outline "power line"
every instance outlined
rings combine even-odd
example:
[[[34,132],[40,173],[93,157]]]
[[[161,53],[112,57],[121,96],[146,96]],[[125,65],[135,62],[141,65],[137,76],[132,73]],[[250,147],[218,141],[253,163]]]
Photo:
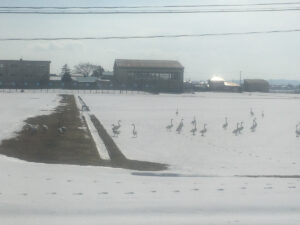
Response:
[[[260,3],[238,4],[205,4],[183,5],[163,5],[159,6],[155,5],[150,5],[140,6],[142,5],[134,6],[64,6],[66,7],[60,6],[61,7],[53,6],[0,6],[0,8],[7,9],[130,9],[151,8],[187,8],[208,7],[231,7],[252,6],[273,6],[278,5],[276,6],[289,5],[296,5],[300,4],[300,2],[284,2],[276,3],[272,2],[274,3]]]
[[[10,11],[4,10],[0,11],[0,14],[54,14],[60,14],[64,15],[73,14],[82,14],[80,15],[89,14],[142,14],[190,14],[211,13],[231,13],[252,12],[272,12],[293,11],[299,11],[300,7],[296,7],[298,8],[286,8],[282,9],[278,8],[253,9],[241,9],[219,10],[152,10],[144,11],[146,10],[140,11],[14,11]]]
[[[52,41],[73,40],[116,40],[137,39],[148,39],[169,38],[175,38],[196,37],[202,37],[223,36],[233,36],[246,35],[267,34],[288,33],[300,32],[300,29],[292,29],[288,30],[277,30],[261,31],[239,32],[218,33],[214,33],[192,34],[186,34],[156,35],[134,36],[113,36],[91,37],[60,37],[44,38],[40,37],[34,38],[0,38],[0,41]]]

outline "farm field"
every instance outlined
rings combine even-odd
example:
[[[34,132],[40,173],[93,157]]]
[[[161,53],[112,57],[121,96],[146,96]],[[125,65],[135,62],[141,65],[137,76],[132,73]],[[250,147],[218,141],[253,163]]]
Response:
[[[121,224],[168,224],[210,224],[214,225],[237,224],[288,224],[295,225],[300,223],[300,204],[298,200],[300,195],[300,168],[299,153],[300,139],[295,136],[295,126],[300,120],[299,115],[300,109],[299,96],[293,95],[204,93],[183,95],[101,94],[79,94],[90,107],[90,114],[95,114],[111,135],[111,124],[121,120],[121,134],[113,139],[127,158],[165,163],[170,165],[169,170],[157,172],[144,172],[95,166],[82,166],[55,164],[33,163],[0,155],[0,215],[2,223],[10,225],[23,224],[27,225],[38,224]],[[58,105],[61,97],[54,93],[0,93],[2,117],[0,118],[1,132],[0,140],[12,137],[23,125],[24,120],[32,116],[48,114]],[[203,137],[198,131],[194,137],[190,131],[192,127],[191,122],[195,115],[199,130],[206,122],[208,131]],[[244,121],[245,128],[240,135],[235,136],[232,131],[239,121]],[[255,132],[249,131],[253,119],[250,115],[250,107],[255,112],[258,126]],[[174,129],[183,117],[184,126],[181,134],[177,134]],[[132,122],[137,126],[138,138],[132,138]],[[171,132],[165,130],[173,117],[175,126]],[[228,129],[223,131],[224,116],[228,117]],[[236,175],[258,175],[258,177],[237,177]],[[262,175],[270,175],[270,177],[259,177]],[[178,107],[178,116],[174,113]],[[261,117],[262,110],[266,116]]]
[[[295,129],[296,124],[300,122],[300,97],[296,95],[254,94],[250,95],[246,93],[241,94],[221,93],[198,93],[200,94],[170,95],[87,95],[83,96],[92,111],[100,120],[113,136],[111,124],[116,124],[118,120],[122,120],[121,134],[114,139],[127,157],[142,160],[147,160],[170,164],[170,171],[181,173],[207,175],[283,175],[300,174],[300,138],[296,138]],[[240,135],[235,136],[232,132],[236,127],[237,122],[244,122],[244,128]],[[196,117],[198,129],[194,137],[190,131],[194,127],[190,122]],[[175,130],[182,118],[184,125],[181,133],[177,134]],[[138,138],[132,138],[132,123],[134,123],[138,132]],[[207,133],[202,137],[199,132],[205,123],[207,124]],[[255,116],[258,125],[255,132],[250,131]],[[166,129],[172,117],[174,126],[170,133]],[[228,119],[228,127],[226,131],[222,128],[226,116]],[[255,115],[250,115],[251,107]],[[178,107],[178,117],[175,113]]]

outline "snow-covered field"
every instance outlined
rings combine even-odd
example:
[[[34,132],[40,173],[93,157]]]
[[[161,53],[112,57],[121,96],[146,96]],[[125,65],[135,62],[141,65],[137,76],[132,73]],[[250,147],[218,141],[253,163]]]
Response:
[[[61,98],[55,93],[48,94],[40,93],[0,93],[0,110],[1,114],[0,121],[0,141],[6,139],[15,135],[14,132],[20,130],[24,124],[24,120],[30,117],[33,117],[37,115],[47,115],[51,113],[54,108],[58,105]]]
[[[295,126],[300,120],[300,112],[299,95],[244,94],[204,93],[195,95],[129,95],[85,94],[81,95],[92,111],[110,132],[111,123],[115,123],[118,119],[122,120],[122,134],[115,140],[125,155],[130,158],[169,163],[171,167],[169,171],[152,173],[157,176],[147,176],[127,170],[109,168],[60,165],[50,165],[26,162],[0,155],[0,224],[12,225],[69,224],[125,224],[136,225],[145,224],[149,225],[168,224],[210,224],[214,225],[237,224],[282,224],[296,225],[300,224],[300,178],[248,178],[230,176],[237,174],[274,174],[299,175],[299,152],[300,138],[295,138]],[[22,126],[22,121],[29,116],[47,113],[56,106],[59,99],[58,95],[42,93],[0,94],[2,116],[0,117],[1,133],[0,139],[12,136],[15,130]],[[192,127],[190,123],[195,115],[200,126],[207,122],[208,133],[203,137],[199,134],[192,136],[189,131]],[[176,126],[180,119],[184,118],[184,128],[182,134],[164,130],[172,117]],[[245,129],[241,135],[235,137],[231,132],[237,121],[245,121]],[[251,119],[249,113],[251,106],[257,116],[258,127],[255,133],[250,132]],[[138,138],[131,138],[131,123],[135,123],[138,131]],[[229,119],[229,127],[227,131],[222,130],[225,115]],[[161,173],[177,173],[182,176],[158,176]],[[260,115],[263,109],[266,114],[263,120]],[[174,115],[178,106],[179,116]],[[206,175],[218,175],[210,177]]]
[[[129,158],[167,163],[171,165],[171,170],[175,172],[206,175],[229,175],[262,174],[266,175],[283,174],[300,174],[300,138],[296,138],[295,127],[300,120],[300,95],[251,94],[245,93],[241,94],[221,93],[201,93],[188,95],[87,95],[83,96],[92,111],[100,120],[109,132],[111,132],[111,124],[121,120],[122,125],[121,134],[115,140],[125,155]],[[244,121],[244,129],[241,135],[235,136],[232,132],[238,122]],[[250,114],[250,107],[254,111],[258,125],[255,133],[250,131],[253,118]],[[198,126],[198,132],[194,137],[190,131],[193,127],[191,123],[195,115]],[[184,126],[181,135],[174,132],[182,117],[184,121]],[[172,132],[167,132],[165,128],[170,122],[171,117],[175,120]],[[132,138],[132,123],[134,123],[138,132],[138,138]],[[199,132],[205,122],[208,130],[203,138]],[[222,126],[225,117],[228,117],[228,129],[224,130]],[[179,115],[175,115],[178,106]],[[260,115],[264,112],[264,118]]]

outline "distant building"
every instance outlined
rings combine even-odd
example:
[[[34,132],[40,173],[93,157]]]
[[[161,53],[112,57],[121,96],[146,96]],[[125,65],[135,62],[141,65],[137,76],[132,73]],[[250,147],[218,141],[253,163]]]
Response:
[[[73,86],[74,88],[83,89],[94,89],[98,88],[98,80],[100,80],[96,77],[92,77],[76,76],[71,78],[73,79]]]
[[[237,92],[241,91],[241,88],[239,84],[232,82],[225,81],[222,77],[217,76],[213,76],[209,81],[208,79],[208,86],[211,91],[229,92]]]
[[[183,84],[184,68],[178,61],[164,60],[138,60],[120,59],[116,59],[114,65],[114,75],[116,84],[127,89],[134,89],[147,90],[157,92],[183,92]]]
[[[114,73],[111,71],[106,71],[102,72],[101,80],[102,79],[107,80],[113,80],[114,78]]]
[[[217,76],[213,76],[209,81],[208,79],[208,85],[210,90],[213,91],[224,91],[225,84],[225,80],[221,77]]]
[[[245,79],[244,82],[244,87],[243,85],[244,91],[251,92],[269,92],[270,86],[268,82],[268,81],[261,79]]]
[[[19,59],[21,60],[0,60],[0,83],[2,87],[18,87],[22,88],[31,87],[35,87],[47,85],[49,80],[50,68],[50,61],[31,61],[25,60]]]
[[[240,92],[241,90],[241,86],[239,84],[232,82],[225,81],[224,84],[224,90],[230,92]]]

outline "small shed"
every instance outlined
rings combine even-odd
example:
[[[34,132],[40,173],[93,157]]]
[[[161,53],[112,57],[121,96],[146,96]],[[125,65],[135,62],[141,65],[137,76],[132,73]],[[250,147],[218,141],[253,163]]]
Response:
[[[269,92],[270,87],[269,82],[263,79],[245,79],[244,82],[244,91],[249,92]]]

